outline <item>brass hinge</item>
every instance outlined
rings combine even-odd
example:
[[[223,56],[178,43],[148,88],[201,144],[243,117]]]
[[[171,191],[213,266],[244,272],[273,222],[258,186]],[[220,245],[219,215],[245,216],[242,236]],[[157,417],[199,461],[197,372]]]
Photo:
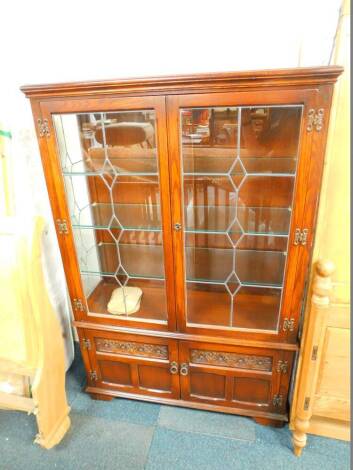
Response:
[[[312,350],[312,353],[311,360],[316,361],[317,359],[318,350],[318,346],[314,346]]]
[[[307,131],[310,132],[315,128],[316,131],[320,132],[322,130],[323,124],[324,114],[324,110],[325,109],[321,108],[316,111],[312,108],[313,109],[309,109],[308,114]]]
[[[56,222],[58,228],[58,232],[61,234],[65,234],[65,235],[69,234],[69,232],[67,222],[65,219],[57,219]]]
[[[42,137],[50,137],[50,133],[48,121],[47,119],[41,120],[43,119],[39,118],[37,120],[39,136]]]
[[[277,372],[279,373],[286,374],[288,371],[288,361],[285,361],[279,360],[277,364]]]
[[[94,370],[89,372],[89,376],[91,381],[97,381],[98,379],[97,372]]]
[[[89,339],[84,338],[82,341],[82,345],[83,349],[85,349],[90,350],[91,348],[91,343]]]
[[[278,407],[282,407],[283,403],[283,396],[281,395],[274,395],[273,400],[273,406],[277,408]]]
[[[295,319],[293,318],[285,318],[283,322],[283,331],[290,331],[290,332],[294,331],[295,323]]]
[[[310,402],[310,397],[305,397],[304,405],[304,409],[306,412],[309,408]]]
[[[306,228],[302,230],[300,228],[296,228],[298,229],[295,229],[294,245],[306,245],[307,241],[308,233],[308,229]]]
[[[81,299],[78,299],[74,298],[72,302],[73,306],[74,309],[77,310],[84,312],[85,311],[85,307]]]

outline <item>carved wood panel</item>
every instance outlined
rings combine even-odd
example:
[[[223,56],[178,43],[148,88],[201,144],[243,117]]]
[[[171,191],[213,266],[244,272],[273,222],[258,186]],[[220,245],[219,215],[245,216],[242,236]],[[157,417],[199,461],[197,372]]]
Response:
[[[135,342],[131,342],[101,338],[95,338],[96,350],[100,352],[106,352],[122,354],[135,356],[150,357],[160,359],[168,359],[168,347],[165,345],[154,344],[150,344]]]
[[[194,349],[190,349],[191,362],[198,364],[203,364],[214,365],[244,369],[267,371],[272,371],[272,358],[263,356],[247,355],[225,352],[210,351]]]

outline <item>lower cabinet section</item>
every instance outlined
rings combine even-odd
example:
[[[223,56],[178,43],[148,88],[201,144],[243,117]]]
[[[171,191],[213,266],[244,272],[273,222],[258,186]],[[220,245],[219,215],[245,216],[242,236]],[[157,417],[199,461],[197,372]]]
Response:
[[[88,390],[96,394],[100,392],[117,396],[127,396],[164,402],[234,413],[238,412],[245,415],[285,419],[290,374],[295,353],[281,350],[238,346],[222,345],[214,343],[182,340],[85,329],[79,331],[82,346],[87,350],[90,368],[87,372],[89,384]]]

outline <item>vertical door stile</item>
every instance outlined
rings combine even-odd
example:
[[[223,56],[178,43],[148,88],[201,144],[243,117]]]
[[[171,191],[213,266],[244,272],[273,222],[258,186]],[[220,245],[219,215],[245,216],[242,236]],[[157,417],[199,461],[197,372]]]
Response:
[[[170,331],[176,331],[177,326],[176,322],[175,301],[174,261],[175,254],[173,247],[173,240],[171,206],[171,193],[169,177],[170,173],[169,164],[169,150],[167,126],[168,126],[167,117],[166,96],[156,98],[157,120],[157,134],[159,146],[159,165],[161,193],[162,219],[164,247],[164,253],[166,277],[167,300],[168,308],[168,326]]]
[[[182,205],[182,200],[181,177],[180,168],[181,164],[179,138],[180,140],[178,96],[168,96],[166,99],[168,142],[169,162],[170,176],[170,188],[172,219],[171,217],[174,260],[175,298],[177,327],[178,331],[185,332],[185,321],[184,317],[185,305],[184,268],[184,248],[183,225],[184,221]]]

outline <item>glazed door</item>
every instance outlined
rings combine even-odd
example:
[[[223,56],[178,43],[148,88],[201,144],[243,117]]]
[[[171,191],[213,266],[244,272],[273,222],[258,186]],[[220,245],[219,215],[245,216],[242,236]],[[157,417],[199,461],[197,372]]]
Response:
[[[295,281],[299,249],[304,247],[295,241],[296,228],[300,229],[307,186],[306,175],[310,154],[310,139],[304,131],[304,120],[312,95],[300,91],[266,92],[260,93],[229,93],[168,97],[169,146],[172,171],[174,240],[176,259],[176,290],[179,328],[187,332],[245,336],[262,338],[280,336],[288,340],[296,328],[297,322],[287,328],[285,319],[298,319],[303,284]]]
[[[171,233],[166,135],[165,99],[157,97],[130,98],[74,100],[64,103],[59,101],[41,104],[42,121],[48,123],[50,134],[46,140],[48,156],[43,159],[56,222],[59,241],[76,319],[135,327],[166,330],[175,328],[173,262],[171,243]]]

